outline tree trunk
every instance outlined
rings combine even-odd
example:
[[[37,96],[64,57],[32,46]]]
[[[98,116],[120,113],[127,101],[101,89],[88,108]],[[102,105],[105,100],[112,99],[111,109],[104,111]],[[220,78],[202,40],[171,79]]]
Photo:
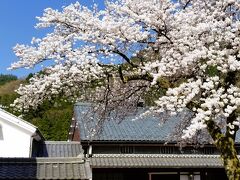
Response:
[[[234,140],[235,134],[231,135],[228,131],[229,131],[229,128],[227,128],[227,131],[224,135],[221,131],[220,127],[218,127],[215,123],[215,122],[210,120],[206,123],[207,125],[208,131],[213,139],[215,144],[216,148],[220,151],[222,160],[223,162],[226,173],[229,180],[240,180],[240,163],[238,158]]]
[[[230,137],[220,137],[216,142],[215,140],[215,144],[217,148],[221,153],[221,158],[222,158],[225,169],[227,175],[229,180],[240,180],[240,164],[239,160],[237,156],[237,152],[235,148],[233,139]]]

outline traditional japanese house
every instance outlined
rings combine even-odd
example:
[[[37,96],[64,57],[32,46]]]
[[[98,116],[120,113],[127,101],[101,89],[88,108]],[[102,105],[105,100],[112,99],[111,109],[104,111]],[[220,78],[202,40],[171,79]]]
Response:
[[[173,140],[169,140],[168,135],[172,130],[175,123],[184,116],[179,115],[173,116],[161,126],[159,124],[159,119],[153,118],[143,118],[134,120],[134,115],[126,117],[120,122],[112,118],[101,121],[101,127],[96,134],[94,128],[97,122],[94,120],[97,116],[91,116],[88,111],[92,104],[86,103],[76,103],[74,110],[74,116],[70,130],[69,137],[69,141],[79,141],[83,148],[85,156],[89,160],[93,175],[93,180],[128,180],[132,179],[145,180],[158,180],[162,179],[181,180],[223,180],[227,179],[219,153],[213,145],[207,144],[202,147],[197,147],[193,145],[188,145],[182,148]],[[235,143],[238,150],[240,144]]]

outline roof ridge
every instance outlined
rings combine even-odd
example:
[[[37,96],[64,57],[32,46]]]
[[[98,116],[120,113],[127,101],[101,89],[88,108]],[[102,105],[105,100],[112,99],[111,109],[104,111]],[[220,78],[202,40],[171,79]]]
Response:
[[[93,154],[92,158],[93,157],[96,158],[100,157],[98,158],[105,157],[127,157],[125,158],[130,157],[159,157],[168,158],[166,157],[173,158],[204,158],[202,157],[207,158],[220,158],[220,155],[212,154],[214,155],[198,154]],[[240,156],[240,155],[238,156],[239,158]]]
[[[28,158],[14,157],[6,158],[2,158],[1,156],[0,160],[0,164],[11,163],[83,163],[85,162],[83,158],[79,157],[44,157]]]
[[[80,144],[80,142],[78,141],[45,141],[42,143],[47,144]]]

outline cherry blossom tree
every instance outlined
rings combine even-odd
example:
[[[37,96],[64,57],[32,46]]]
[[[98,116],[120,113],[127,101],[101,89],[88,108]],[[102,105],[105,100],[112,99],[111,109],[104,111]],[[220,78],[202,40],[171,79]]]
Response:
[[[169,0],[117,0],[115,1],[106,1],[105,10],[98,10],[97,4],[90,8],[81,6],[78,2],[63,8],[61,12],[49,8],[45,9],[43,16],[38,18],[37,28],[52,28],[52,32],[41,39],[33,38],[31,45],[17,45],[13,48],[19,60],[11,65],[12,69],[25,67],[30,68],[45,61],[51,61],[50,65],[34,76],[28,85],[21,86],[18,90],[20,97],[14,101],[14,106],[21,111],[36,107],[46,99],[50,99],[57,96],[65,96],[73,100],[85,100],[104,103],[107,108],[124,106],[130,108],[140,101],[142,97],[148,93],[154,96],[155,100],[152,107],[145,114],[168,112],[173,115],[187,108],[194,114],[189,124],[183,132],[182,138],[188,140],[201,130],[206,128],[216,147],[220,150],[226,171],[229,179],[240,179],[240,165],[234,145],[235,137],[240,125],[239,111],[240,99],[239,79],[240,61],[240,31],[239,12],[240,2],[236,0],[181,0],[177,2]]]

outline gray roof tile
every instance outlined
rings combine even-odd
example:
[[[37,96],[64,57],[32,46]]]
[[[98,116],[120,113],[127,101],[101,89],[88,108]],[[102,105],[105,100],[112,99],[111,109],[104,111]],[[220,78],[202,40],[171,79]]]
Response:
[[[0,158],[0,179],[74,179],[87,180],[91,178],[91,170],[89,162],[85,162],[80,158],[73,158]]]
[[[178,114],[177,116],[167,117],[170,119],[165,123],[161,125],[160,124],[159,118],[153,117],[147,117],[135,120],[136,114],[131,116],[127,117],[119,123],[118,121],[112,118],[108,120],[104,121],[103,125],[102,125],[100,133],[90,138],[89,130],[92,128],[96,128],[96,118],[93,117],[93,121],[89,121],[89,115],[88,111],[91,107],[91,104],[87,103],[77,103],[74,108],[75,118],[78,123],[80,132],[80,138],[83,142],[85,140],[108,141],[162,141],[162,142],[166,141],[171,132],[171,131],[176,124],[178,122],[179,118],[183,118],[183,114]],[[142,111],[137,114],[143,112],[143,108]]]
[[[69,142],[65,141],[44,141],[46,142],[41,142],[37,147],[35,152],[33,153],[33,157],[76,157],[82,153],[83,152],[82,149],[80,142],[73,141]]]
[[[94,168],[223,168],[223,165],[219,155],[182,155],[170,154],[166,155],[158,154],[94,154],[90,159],[91,166]]]
[[[75,118],[78,123],[80,132],[80,137],[81,141],[86,141],[90,140],[97,141],[149,141],[164,142],[168,140],[168,136],[172,133],[172,131],[177,124],[182,118],[186,118],[186,115],[191,115],[191,113],[182,112],[184,113],[179,113],[175,116],[164,116],[164,113],[162,118],[168,118],[165,123],[161,124],[159,118],[153,117],[145,117],[135,120],[133,119],[145,110],[141,108],[138,113],[134,115],[127,117],[119,123],[118,121],[112,118],[103,122],[101,129],[99,133],[92,137],[89,130],[96,127],[96,117],[93,117],[93,121],[90,121],[91,114],[87,113],[91,107],[91,103],[76,103],[74,108]],[[238,131],[236,138],[236,142],[240,144],[240,132]]]

